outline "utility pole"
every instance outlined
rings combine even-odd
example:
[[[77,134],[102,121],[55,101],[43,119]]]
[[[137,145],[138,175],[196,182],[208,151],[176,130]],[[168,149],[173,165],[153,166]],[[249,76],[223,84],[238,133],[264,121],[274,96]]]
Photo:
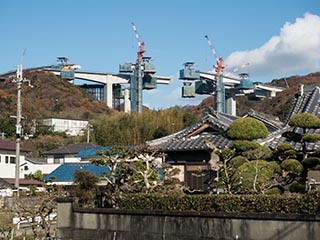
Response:
[[[17,84],[17,107],[16,126],[16,153],[15,172],[15,187],[16,187],[18,191],[17,196],[19,196],[19,189],[20,183],[19,185],[20,171],[20,149],[21,133],[22,129],[21,124],[21,117],[22,119],[21,112],[21,87],[22,83],[27,82],[29,83],[29,86],[31,86],[29,80],[23,79],[22,74],[23,73],[22,68],[22,64],[19,64],[17,70],[17,79],[12,81]]]

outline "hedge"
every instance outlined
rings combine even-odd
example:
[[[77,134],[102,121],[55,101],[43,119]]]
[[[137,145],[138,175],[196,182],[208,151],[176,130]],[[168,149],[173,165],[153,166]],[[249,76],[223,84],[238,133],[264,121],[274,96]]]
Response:
[[[304,194],[272,195],[232,195],[228,194],[212,195],[173,195],[163,196],[148,194],[135,194],[125,195],[122,200],[120,206],[121,209],[137,210],[164,210],[185,211],[208,212],[242,213],[244,212],[267,213],[279,213],[302,214],[320,214],[320,191],[314,191]]]

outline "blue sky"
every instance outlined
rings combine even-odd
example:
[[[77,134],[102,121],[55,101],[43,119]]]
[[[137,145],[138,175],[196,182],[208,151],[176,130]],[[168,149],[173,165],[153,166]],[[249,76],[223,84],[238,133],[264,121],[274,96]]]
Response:
[[[208,35],[218,55],[223,57],[230,70],[247,62],[251,65],[245,69],[250,75],[252,81],[268,82],[275,78],[306,74],[319,71],[320,67],[320,0],[270,0],[266,1],[244,0],[225,0],[221,1],[211,0],[185,1],[172,0],[150,1],[103,0],[79,1],[54,0],[56,1],[38,0],[19,1],[15,0],[2,0],[0,4],[1,13],[0,18],[1,37],[0,42],[0,73],[15,69],[25,48],[26,52],[23,62],[24,67],[32,67],[55,64],[57,56],[67,56],[72,63],[81,65],[81,70],[114,73],[118,73],[119,64],[135,61],[138,48],[131,22],[134,22],[147,51],[143,56],[151,56],[157,68],[157,75],[172,77],[170,85],[160,85],[156,90],[144,91],[143,104],[155,109],[164,108],[177,105],[199,104],[205,96],[188,99],[181,98],[182,81],[178,79],[178,72],[184,62],[193,60],[200,71],[211,71],[215,59],[204,36]]]

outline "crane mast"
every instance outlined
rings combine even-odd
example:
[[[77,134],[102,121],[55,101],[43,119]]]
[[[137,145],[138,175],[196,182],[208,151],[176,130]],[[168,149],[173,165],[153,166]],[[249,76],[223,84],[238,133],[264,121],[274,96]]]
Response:
[[[134,23],[132,21],[132,25],[138,45],[139,48],[137,54],[137,60],[135,65],[133,74],[131,78],[130,96],[131,102],[131,111],[140,113],[141,111],[142,113],[142,94],[144,70],[143,55],[146,51],[144,47],[144,42],[141,41],[136,27]]]
[[[208,42],[210,48],[216,60],[216,64],[212,66],[215,70],[217,75],[216,78],[215,97],[215,110],[218,112],[226,112],[225,107],[225,88],[223,82],[223,75],[225,67],[224,62],[223,64],[224,60],[222,57],[218,57],[212,43],[207,35],[205,35],[205,37]]]

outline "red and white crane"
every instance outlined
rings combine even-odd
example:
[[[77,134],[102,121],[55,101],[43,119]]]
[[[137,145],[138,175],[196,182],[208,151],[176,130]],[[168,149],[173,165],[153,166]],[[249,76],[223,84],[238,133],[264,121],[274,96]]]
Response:
[[[138,61],[140,63],[142,63],[143,52],[144,54],[146,51],[144,47],[144,42],[141,41],[139,35],[139,34],[136,27],[134,22],[132,22],[132,26],[135,34],[135,38],[136,37],[139,48],[138,53],[137,51]]]

